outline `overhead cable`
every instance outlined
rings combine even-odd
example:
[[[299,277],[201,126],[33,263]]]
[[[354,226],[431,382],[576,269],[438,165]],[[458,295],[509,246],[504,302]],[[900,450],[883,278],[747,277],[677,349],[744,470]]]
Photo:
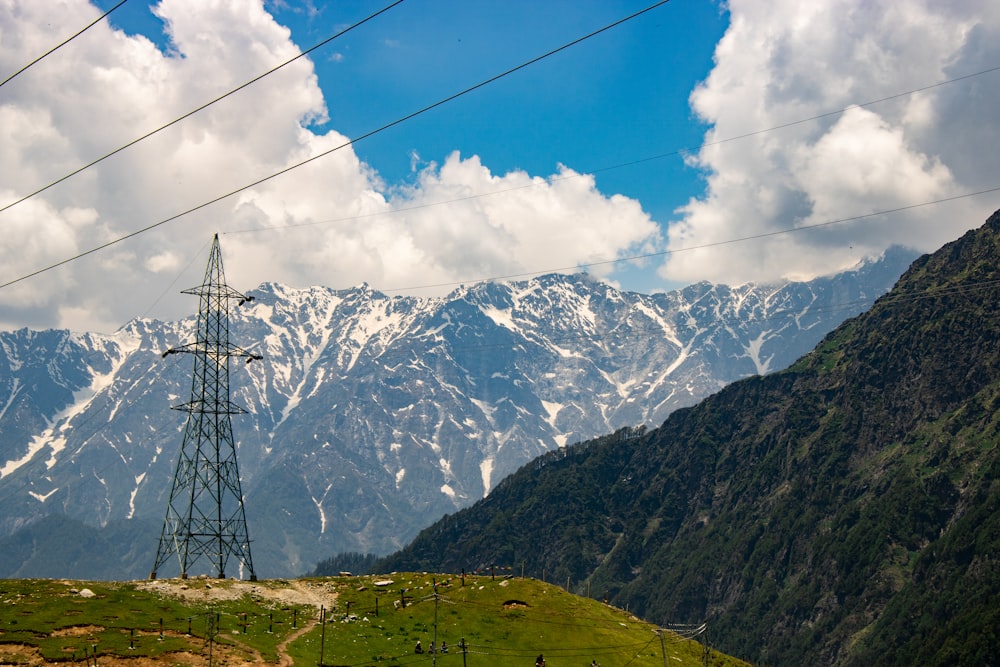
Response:
[[[696,147],[686,147],[639,158],[625,162],[586,170],[568,175],[554,176],[541,182],[534,180],[528,183],[454,198],[400,207],[372,213],[290,224],[262,226],[228,231],[222,234],[239,234],[292,229],[359,220],[397,214],[468,201],[486,197],[594,175],[661,159],[689,154],[699,149]],[[990,73],[1000,71],[1000,65],[944,81],[869,101],[850,105],[837,110],[825,112],[805,118],[741,134],[705,142],[700,147],[715,146],[842,114],[853,108],[863,108],[964,80]]]
[[[46,185],[18,199],[0,207],[0,213],[9,209],[57,185],[144,140],[196,114],[214,104],[246,88],[323,46],[335,39],[358,27],[402,3],[405,0],[397,0],[378,11],[325,39],[290,59],[242,84],[226,93],[143,135],[53,181]]]
[[[22,67],[9,76],[0,83],[1,87],[29,68],[37,63],[71,41],[101,21],[114,11],[123,5],[128,0],[121,0],[92,22],[71,36],[50,49]]]
[[[652,5],[519,65],[398,119],[304,160],[174,215],[92,248],[0,285],[1,289],[59,267],[127,240],[250,189],[329,155],[445,104],[538,62],[639,16],[670,1],[660,0]],[[0,209],[1,212],[19,202],[15,202]],[[54,183],[37,192],[51,187]],[[29,195],[20,201],[34,195]],[[404,0],[397,0],[396,4]]]
[[[383,292],[392,292],[454,286],[470,283],[524,278],[544,274],[568,271],[623,262],[634,261],[755,240],[846,223],[855,221],[948,202],[1000,191],[1000,185],[986,189],[889,209],[885,209],[858,215],[830,220],[813,224],[787,228],[740,237],[642,254],[527,272],[497,276],[403,287],[382,289]],[[11,283],[0,285],[1,289]]]
[[[799,125],[829,117],[841,115],[854,108],[865,108],[915,94],[983,75],[1000,71],[1000,65],[989,68],[943,81],[861,103],[853,104],[843,108],[764,128],[703,143],[699,148],[719,145]],[[590,173],[597,173],[626,166],[631,166],[654,160],[681,155],[692,152],[696,148],[683,148],[642,158],[630,162],[590,171]]]

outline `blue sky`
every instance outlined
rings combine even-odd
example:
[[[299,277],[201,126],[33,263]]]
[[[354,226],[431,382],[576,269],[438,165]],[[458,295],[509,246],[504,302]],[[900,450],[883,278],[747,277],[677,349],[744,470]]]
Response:
[[[521,169],[533,174],[549,174],[561,163],[588,173],[597,172],[598,189],[636,197],[655,218],[665,219],[700,187],[697,170],[686,168],[678,155],[631,167],[619,165],[699,145],[705,127],[693,118],[687,99],[695,84],[709,74],[714,47],[727,25],[726,15],[716,3],[671,2],[357,145],[354,150],[392,184],[410,178],[414,152],[424,161],[440,161],[452,151],[479,156],[495,173]],[[647,6],[642,2],[426,2],[407,2],[328,46],[314,60],[330,110],[329,125],[353,138],[539,56]],[[331,7],[311,18],[302,11],[289,8],[276,12],[276,18],[291,27],[297,44],[306,48],[329,34]],[[366,16],[378,4],[358,2],[339,7],[342,22]]]
[[[425,114],[356,144],[355,152],[392,184],[412,178],[414,153],[426,161],[440,160],[453,151],[478,155],[497,172],[519,169],[544,174],[561,162],[588,172],[598,171],[599,188],[639,197],[652,214],[665,218],[699,186],[697,170],[687,169],[678,155],[656,159],[654,166],[624,167],[628,163],[697,148],[706,127],[692,116],[687,97],[710,70],[714,48],[729,22],[724,4],[718,2],[670,2]],[[651,2],[465,2],[453,0],[409,0],[311,53],[331,117],[314,128],[334,128],[349,137],[359,136],[571,42],[648,7]],[[265,4],[274,19],[291,30],[293,42],[305,50],[390,4],[386,2],[285,2]],[[132,2],[111,13],[110,22],[130,34],[140,33],[169,50],[163,22],[152,13],[155,2]],[[118,2],[103,0],[95,4],[105,11]]]
[[[161,133],[0,214],[8,232],[0,242],[6,282],[153,225],[149,231],[0,290],[0,325],[110,330],[137,315],[176,318],[192,307],[172,293],[196,281],[211,232],[220,231],[230,282],[245,290],[265,281],[345,287],[364,282],[395,293],[441,294],[466,281],[579,267],[628,290],[654,291],[702,280],[730,283],[808,278],[843,270],[895,243],[929,251],[979,223],[1000,204],[995,188],[997,123],[1000,10],[985,0],[941,4],[912,0],[888,5],[868,0],[672,2],[421,115],[217,203],[201,205],[385,125],[647,7],[649,2],[407,0],[301,60]],[[0,203],[15,200],[259,74],[390,3],[233,0],[131,0],[101,23],[0,89]],[[0,71],[9,73],[115,4],[110,0],[68,0],[60,12],[26,0],[0,0]],[[612,261],[649,254],[643,262]]]
[[[665,221],[704,186],[701,170],[685,164],[682,151],[697,150],[706,127],[691,112],[687,96],[711,69],[714,48],[729,23],[724,3],[675,1],[667,3],[457,99],[354,144],[354,153],[376,170],[389,187],[414,181],[418,168],[443,160],[455,150],[464,156],[476,155],[496,174],[520,169],[534,175],[552,174],[560,164],[595,176],[599,191],[634,197],[654,220]],[[310,54],[329,110],[329,119],[311,126],[317,130],[334,129],[349,137],[359,137],[650,7],[650,0],[566,2],[408,0]],[[276,21],[290,29],[293,41],[304,51],[392,3],[382,2],[273,2],[265,5]],[[169,50],[163,22],[152,13],[154,3],[135,2],[112,12],[111,23],[130,33],[141,33]],[[662,289],[665,283],[647,270],[626,272],[630,289]],[[105,10],[117,3],[104,0],[96,4]]]
[[[686,166],[678,150],[698,148],[705,126],[692,115],[687,96],[710,71],[714,48],[729,22],[723,6],[716,2],[670,2],[425,114],[356,144],[355,151],[391,184],[413,180],[414,161],[440,162],[452,151],[478,156],[496,174],[520,169],[536,175],[552,174],[561,163],[581,172],[595,174],[598,190],[636,198],[653,219],[665,221],[704,186],[699,169]],[[649,6],[651,2],[424,2],[405,3],[331,45],[315,58],[321,86],[331,108],[329,125],[353,138],[569,43]],[[275,17],[293,30],[293,38],[304,49],[328,36],[330,7],[313,16],[299,6],[276,7]],[[632,289],[649,290],[665,285],[648,271],[633,271],[626,280]],[[359,2],[337,6],[348,23],[368,15],[380,4]]]

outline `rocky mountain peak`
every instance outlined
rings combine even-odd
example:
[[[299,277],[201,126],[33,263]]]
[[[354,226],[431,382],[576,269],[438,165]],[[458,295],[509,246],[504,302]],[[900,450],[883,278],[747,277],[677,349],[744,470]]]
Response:
[[[676,292],[650,295],[620,291],[590,276],[553,274],[522,281],[483,283],[456,289],[449,296],[423,299],[385,294],[365,285],[340,290],[264,283],[250,293],[256,298],[231,312],[231,342],[263,356],[261,361],[232,368],[232,399],[250,412],[233,420],[256,568],[262,576],[297,575],[335,551],[388,552],[408,541],[421,526],[484,497],[502,478],[543,453],[626,426],[653,425],[737,379],[783,368],[814,346],[835,324],[865,309],[905,267],[901,259],[880,274],[859,272],[810,282],[738,287],[700,284]],[[169,409],[190,392],[191,364],[180,355],[162,359],[161,352],[192,338],[194,317],[175,322],[136,319],[111,336],[53,331],[0,332],[0,462],[0,539],[54,513],[108,531],[125,522],[146,526],[148,541],[131,535],[114,572],[143,577],[151,564],[141,545],[155,546],[180,444],[183,414]],[[32,575],[30,558],[12,557],[6,576]],[[100,578],[101,573],[72,571],[39,574]]]

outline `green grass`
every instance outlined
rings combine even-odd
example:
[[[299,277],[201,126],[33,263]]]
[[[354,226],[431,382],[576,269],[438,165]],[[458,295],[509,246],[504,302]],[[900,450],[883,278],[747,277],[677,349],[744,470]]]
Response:
[[[305,621],[314,614],[311,607],[281,607],[266,599],[255,601],[245,596],[241,599],[202,604],[193,604],[140,589],[133,583],[26,580],[0,580],[0,656],[4,644],[18,644],[37,648],[46,661],[74,661],[92,654],[155,658],[182,651],[200,654],[206,652],[211,629],[213,642],[231,646],[237,643],[258,650],[266,660],[277,660],[275,645],[292,631],[292,619],[301,616]],[[76,591],[92,590],[94,597],[82,597]],[[219,587],[228,582],[211,582]]]
[[[228,600],[190,602],[144,590],[132,583],[52,581],[48,580],[0,580],[0,662],[16,665],[20,660],[5,645],[35,647],[47,662],[70,662],[96,650],[99,656],[148,657],[169,663],[172,652],[189,652],[207,657],[209,628],[214,628],[214,647],[229,647],[243,661],[259,656],[268,663],[279,661],[279,645],[293,634],[313,626],[288,644],[285,652],[303,667],[323,665],[406,667],[530,667],[538,654],[545,654],[547,667],[587,667],[594,659],[603,667],[692,667],[703,664],[703,645],[665,631],[662,639],[656,627],[615,608],[533,579],[411,574],[371,577],[340,577],[306,581],[335,591],[338,599],[321,626],[316,607],[281,603],[267,589],[281,589],[288,582],[272,581],[257,582],[261,593]],[[447,641],[448,653],[413,653],[418,639],[424,648]],[[708,663],[715,666],[744,665],[738,660],[713,652]],[[95,595],[86,599],[73,591],[89,588]],[[212,587],[226,587],[230,582],[210,580]]]
[[[96,596],[85,598],[70,592],[83,584],[42,580],[2,580],[0,584],[0,644],[21,644],[37,647],[44,658],[50,661],[81,659],[87,653],[107,654],[126,655],[138,644],[143,646],[142,655],[156,656],[169,652],[193,649],[192,638],[165,635],[163,641],[159,641],[159,618],[172,619],[188,612],[170,600],[132,595],[132,588],[127,585],[96,583],[85,584]]]
[[[539,653],[545,655],[547,667],[588,666],[594,659],[603,667],[662,667],[665,655],[667,665],[703,665],[703,646],[667,632],[662,645],[656,627],[617,609],[533,579],[448,576],[420,574],[398,574],[393,576],[331,579],[342,583],[337,606],[329,615],[324,639],[319,628],[299,642],[315,651],[312,660],[318,662],[318,645],[323,642],[323,664],[342,666],[383,665],[387,667],[413,665],[452,667],[530,667]],[[448,654],[413,653],[418,639],[425,650],[433,643],[448,642]],[[740,661],[713,653],[711,665],[742,665]],[[392,580],[392,585],[374,585],[379,581]],[[305,650],[301,655],[309,664]]]

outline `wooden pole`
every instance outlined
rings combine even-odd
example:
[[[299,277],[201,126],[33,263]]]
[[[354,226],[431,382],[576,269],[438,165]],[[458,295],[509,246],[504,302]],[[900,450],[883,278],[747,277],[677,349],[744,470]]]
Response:
[[[325,607],[321,606],[320,620],[321,628],[321,639],[320,654],[319,667],[323,667],[324,663],[325,634]]]

